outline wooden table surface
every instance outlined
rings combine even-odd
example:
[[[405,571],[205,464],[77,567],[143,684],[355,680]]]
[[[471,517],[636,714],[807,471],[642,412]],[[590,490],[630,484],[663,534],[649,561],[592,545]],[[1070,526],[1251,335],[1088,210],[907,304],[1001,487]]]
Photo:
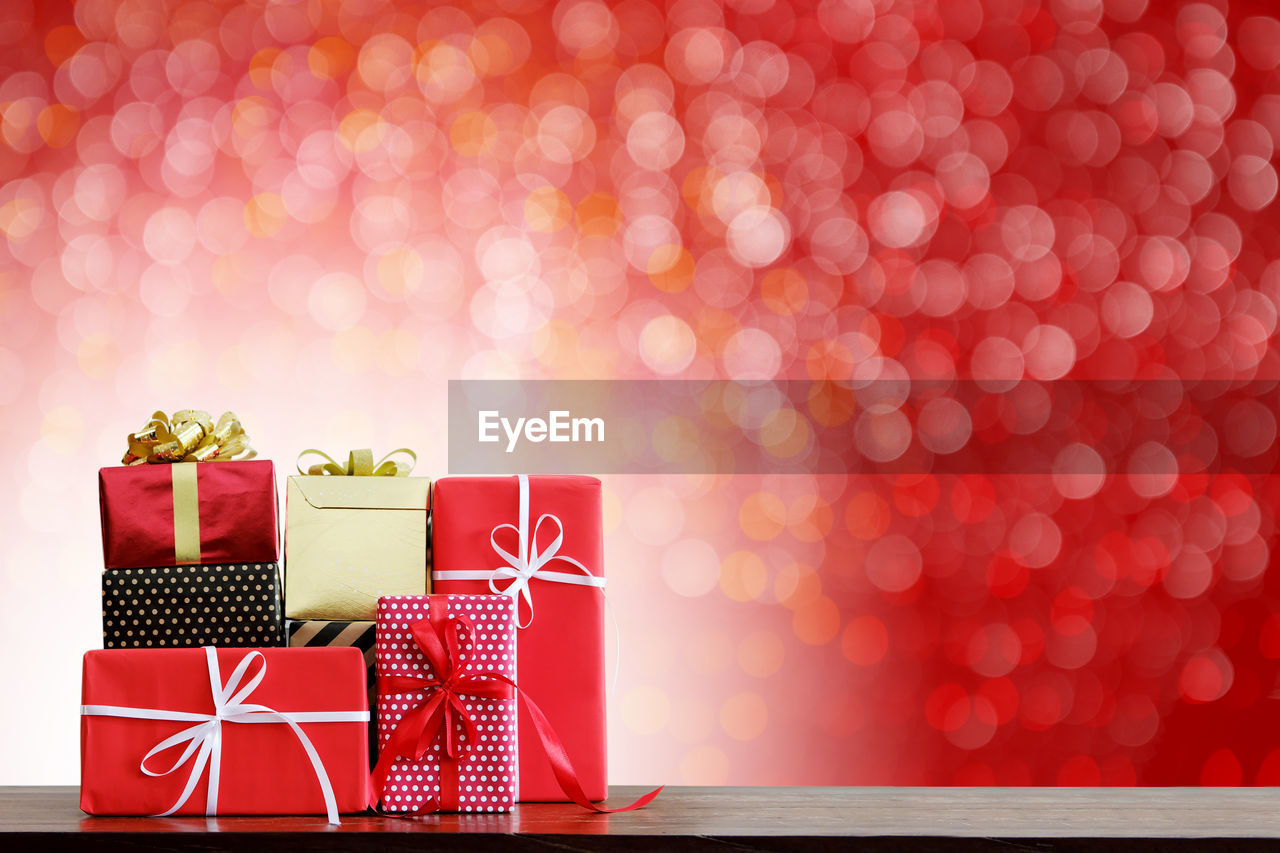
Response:
[[[402,820],[363,814],[344,816],[342,826],[330,827],[322,817],[92,818],[79,811],[77,790],[72,787],[0,788],[0,851],[24,847],[107,850],[242,850],[269,846],[274,850],[418,850],[443,840],[422,838],[421,833],[451,833],[446,850],[701,850],[808,850],[849,846],[855,836],[858,849],[999,850],[1162,850],[1171,848],[1237,850],[1280,837],[1280,789],[1198,789],[800,788],[669,788],[645,810],[613,815],[594,815],[568,804],[526,804],[506,815],[434,815]],[[616,788],[616,803],[636,796],[640,788]]]

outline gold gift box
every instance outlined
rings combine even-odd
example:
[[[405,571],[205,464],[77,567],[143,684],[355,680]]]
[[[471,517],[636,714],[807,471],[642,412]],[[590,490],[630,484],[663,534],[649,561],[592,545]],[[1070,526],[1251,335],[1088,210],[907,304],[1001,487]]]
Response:
[[[289,476],[286,499],[285,559],[285,614],[289,619],[350,620],[374,620],[379,595],[421,595],[430,592],[427,556],[431,480],[420,477],[349,476],[301,476]]]

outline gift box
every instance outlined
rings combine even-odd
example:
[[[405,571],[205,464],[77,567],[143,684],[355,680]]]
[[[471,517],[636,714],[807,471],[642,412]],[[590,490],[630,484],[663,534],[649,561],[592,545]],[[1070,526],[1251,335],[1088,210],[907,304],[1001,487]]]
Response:
[[[286,497],[285,570],[285,613],[292,620],[373,621],[379,596],[424,594],[430,590],[427,568],[427,518],[431,495],[431,481],[426,478],[378,476],[300,476],[289,476]]]
[[[515,477],[448,477],[437,481],[433,498],[433,591],[443,594],[473,594],[491,592],[490,584],[519,599],[518,682],[524,693],[535,698],[560,736],[588,798],[599,801],[607,797],[602,517],[600,480],[587,476],[521,476]],[[526,708],[520,708],[519,801],[566,801],[566,796],[556,779]]]
[[[268,460],[211,462],[183,462],[171,464],[143,464],[104,468],[99,471],[100,504],[105,567],[111,569],[238,563],[273,563],[279,560],[277,506],[273,464]]]
[[[368,705],[371,710],[376,708],[375,631],[375,621],[364,621],[285,620],[289,647],[353,647],[359,649],[364,656],[366,667],[366,681]],[[370,764],[376,763],[377,753],[376,727],[371,725],[369,731],[369,746]]]
[[[120,569],[102,573],[103,613],[103,639],[105,648],[199,647],[208,645],[225,646],[283,646],[284,638],[279,573],[276,563],[233,564]]]
[[[501,595],[386,596],[379,601],[377,616],[378,734],[380,759],[374,770],[371,795],[390,812],[444,811],[477,812],[509,811],[515,802],[517,719],[513,678],[515,673],[515,612],[512,599]]]
[[[364,810],[368,791],[364,660],[354,648],[206,649],[120,649],[89,651],[84,658],[81,718],[81,809],[95,815],[238,814],[326,814],[336,823],[338,813]]]

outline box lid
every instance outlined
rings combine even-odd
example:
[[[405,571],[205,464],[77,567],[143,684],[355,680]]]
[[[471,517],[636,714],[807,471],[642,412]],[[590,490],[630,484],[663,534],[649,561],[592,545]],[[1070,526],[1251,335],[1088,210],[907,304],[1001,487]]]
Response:
[[[425,511],[430,505],[431,479],[423,477],[293,475],[288,478],[290,490],[296,490],[300,497],[312,506],[321,509],[329,508],[407,510]]]

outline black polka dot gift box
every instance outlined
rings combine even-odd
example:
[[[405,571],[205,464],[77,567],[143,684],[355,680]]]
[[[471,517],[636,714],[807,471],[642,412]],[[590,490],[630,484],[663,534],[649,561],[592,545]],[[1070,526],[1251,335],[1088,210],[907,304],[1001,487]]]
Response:
[[[102,575],[104,648],[147,648],[225,646],[284,646],[285,642],[278,566],[274,562],[146,568],[116,569]]]

